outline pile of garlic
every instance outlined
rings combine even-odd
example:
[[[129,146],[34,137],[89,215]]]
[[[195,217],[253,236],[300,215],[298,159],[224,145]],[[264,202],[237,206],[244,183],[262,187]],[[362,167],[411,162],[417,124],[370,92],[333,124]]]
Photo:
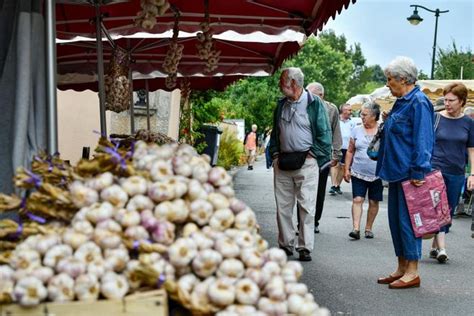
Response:
[[[156,18],[159,16],[163,16],[170,7],[170,3],[166,0],[141,0],[140,3],[142,10],[138,12],[135,21],[135,25],[142,28],[146,30],[152,30],[156,24]]]
[[[95,177],[72,183],[69,188],[72,200],[79,209],[69,227],[55,234],[29,237],[14,251],[8,265],[0,266],[0,297],[10,297],[12,301],[28,306],[35,305],[42,301],[96,300],[101,295],[108,299],[118,299],[142,287],[164,286],[170,295],[187,308],[197,313],[224,315],[282,315],[290,313],[296,315],[328,315],[327,310],[319,308],[305,284],[298,283],[303,270],[299,262],[289,261],[282,250],[275,248],[268,249],[268,243],[259,235],[255,213],[235,196],[231,178],[223,168],[210,166],[208,156],[201,156],[189,145],[167,144],[162,146],[136,142],[132,162],[138,175],[120,178],[110,173],[104,173]]]
[[[209,73],[215,70],[218,66],[219,58],[222,51],[215,50],[212,39],[213,34],[210,28],[209,22],[203,22],[200,24],[202,32],[197,32],[197,38],[199,42],[196,46],[198,53],[199,58],[206,61],[205,71]]]

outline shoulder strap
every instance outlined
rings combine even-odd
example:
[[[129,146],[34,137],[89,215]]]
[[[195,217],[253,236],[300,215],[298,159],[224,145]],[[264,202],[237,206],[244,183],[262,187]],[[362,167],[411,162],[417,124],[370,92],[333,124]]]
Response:
[[[435,115],[434,130],[436,131],[438,127],[440,120],[441,115],[437,112],[436,111]]]

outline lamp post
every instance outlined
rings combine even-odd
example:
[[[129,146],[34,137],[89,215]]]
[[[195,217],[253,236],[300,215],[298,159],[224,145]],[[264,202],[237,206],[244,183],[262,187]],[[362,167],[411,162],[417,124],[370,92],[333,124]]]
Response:
[[[438,18],[441,13],[446,13],[450,11],[448,10],[441,11],[440,9],[432,10],[420,5],[410,5],[410,7],[414,7],[414,11],[412,15],[406,19],[413,25],[417,25],[424,20],[418,15],[418,11],[417,9],[418,7],[430,12],[435,13],[435,27],[434,40],[433,49],[432,60],[431,75],[431,79],[434,79],[434,68],[435,60],[436,46],[437,34],[438,22]]]

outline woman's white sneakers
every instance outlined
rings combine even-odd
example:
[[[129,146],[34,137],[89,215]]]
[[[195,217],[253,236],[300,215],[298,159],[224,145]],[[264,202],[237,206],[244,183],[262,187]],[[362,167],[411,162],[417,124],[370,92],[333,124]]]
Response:
[[[440,249],[432,248],[429,253],[429,257],[435,259],[437,259],[439,263],[446,263],[449,259],[445,249]]]

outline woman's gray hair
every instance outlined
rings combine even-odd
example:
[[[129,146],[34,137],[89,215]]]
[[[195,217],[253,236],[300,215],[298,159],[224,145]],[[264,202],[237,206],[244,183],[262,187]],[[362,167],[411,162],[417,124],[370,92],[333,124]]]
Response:
[[[474,107],[470,106],[468,106],[465,108],[463,113],[466,115],[470,115],[474,114]]]
[[[313,93],[314,92],[319,92],[314,94],[320,94],[324,95],[324,88],[322,84],[318,82],[313,82],[309,84],[308,84],[306,88],[308,90]]]
[[[361,108],[364,109],[368,109],[375,118],[377,122],[380,118],[381,111],[381,107],[378,103],[374,102],[367,102],[363,104]]]
[[[304,84],[304,75],[300,68],[296,67],[291,67],[287,68],[283,69],[284,70],[282,71],[287,73],[288,80],[293,80],[296,82],[297,86],[303,88]]]
[[[418,71],[414,62],[411,58],[406,57],[402,56],[398,56],[387,65],[384,70],[384,74],[387,76],[390,76],[394,78],[398,81],[405,79],[408,84],[415,84],[417,80]]]

